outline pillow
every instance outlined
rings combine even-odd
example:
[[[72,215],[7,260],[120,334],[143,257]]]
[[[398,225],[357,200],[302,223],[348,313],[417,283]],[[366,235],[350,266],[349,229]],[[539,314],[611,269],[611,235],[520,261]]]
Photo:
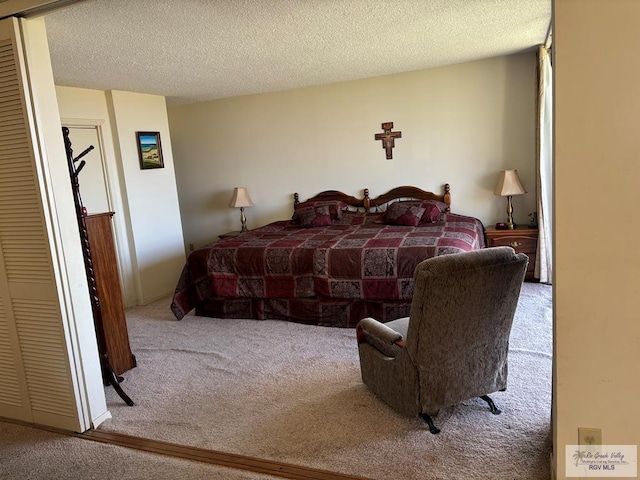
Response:
[[[417,226],[426,210],[426,209],[419,206],[408,204],[404,202],[395,202],[389,206],[384,217],[385,224],[409,226]]]
[[[308,206],[301,208],[297,208],[294,217],[299,227],[306,228],[317,227],[330,225],[332,221],[330,211],[330,207],[326,205],[322,206]]]
[[[440,221],[443,213],[447,212],[449,208],[449,204],[435,200],[403,200],[392,203],[388,206],[386,211],[383,212],[375,222],[376,223],[385,223],[394,224],[387,221],[387,216],[393,205],[397,205],[397,204],[417,207],[426,209],[425,211],[420,219],[419,223],[432,223]],[[399,205],[393,208],[401,208]]]
[[[442,202],[422,201],[421,207],[425,208],[425,212],[422,217],[421,222],[432,223],[437,222],[440,220],[442,213],[447,211],[448,205]]]
[[[294,222],[299,223],[298,216],[298,212],[300,209],[304,209],[308,207],[317,207],[326,206],[329,208],[331,220],[342,220],[342,211],[348,207],[346,203],[339,201],[307,201],[298,204],[295,208],[295,210],[292,218]]]

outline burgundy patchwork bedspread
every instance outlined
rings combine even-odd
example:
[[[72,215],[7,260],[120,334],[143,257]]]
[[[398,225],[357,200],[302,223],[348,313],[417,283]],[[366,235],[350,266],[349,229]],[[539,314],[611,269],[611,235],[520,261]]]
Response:
[[[412,296],[414,269],[421,261],[434,256],[473,250],[484,247],[484,233],[482,224],[478,219],[455,214],[443,214],[444,221],[419,225],[415,227],[388,225],[377,223],[378,215],[346,212],[341,222],[322,227],[299,228],[286,221],[276,222],[235,237],[211,243],[191,253],[178,282],[171,307],[176,318],[180,319],[188,312],[203,302],[216,298],[308,298],[386,300],[410,300]]]

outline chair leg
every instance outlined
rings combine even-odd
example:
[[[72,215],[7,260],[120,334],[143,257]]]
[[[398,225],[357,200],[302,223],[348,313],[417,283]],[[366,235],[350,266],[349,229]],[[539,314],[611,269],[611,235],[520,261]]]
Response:
[[[432,419],[431,418],[428,414],[424,413],[423,412],[420,416],[425,420],[428,425],[430,433],[435,434],[436,434],[440,433],[440,429],[435,426]]]
[[[492,399],[487,395],[482,395],[484,396],[479,397],[486,402],[489,406],[490,410],[492,414],[497,415],[502,413],[500,409],[498,409]]]

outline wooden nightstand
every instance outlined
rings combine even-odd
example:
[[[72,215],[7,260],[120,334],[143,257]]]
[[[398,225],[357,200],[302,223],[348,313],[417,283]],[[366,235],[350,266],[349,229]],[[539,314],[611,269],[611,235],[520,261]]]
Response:
[[[529,262],[525,278],[528,281],[535,281],[534,274],[537,249],[538,235],[538,229],[525,226],[510,230],[498,230],[494,228],[487,228],[485,231],[486,235],[487,247],[506,246],[511,246],[517,253],[525,253],[529,258]]]
[[[219,237],[221,239],[226,239],[235,237],[241,234],[243,232],[239,231],[232,231],[222,234],[220,234]]]

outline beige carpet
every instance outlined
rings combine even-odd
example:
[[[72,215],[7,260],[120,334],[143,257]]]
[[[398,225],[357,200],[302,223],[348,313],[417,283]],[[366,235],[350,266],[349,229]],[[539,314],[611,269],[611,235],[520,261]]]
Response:
[[[125,374],[124,388],[137,404],[128,408],[110,387],[107,391],[108,404],[114,418],[106,421],[99,429],[368,477],[374,479],[549,479],[552,327],[551,286],[525,283],[511,336],[508,391],[492,395],[503,414],[495,417],[479,399],[442,410],[434,420],[443,433],[432,435],[420,419],[399,416],[367,390],[361,382],[354,330],[309,326],[278,321],[224,320],[188,316],[178,322],[171,315],[168,299],[127,311],[132,348],[139,366]]]
[[[276,480],[276,477],[216,466],[158,455],[58,434],[32,427],[0,421],[0,479],[7,480],[165,480],[173,479],[188,480]]]

